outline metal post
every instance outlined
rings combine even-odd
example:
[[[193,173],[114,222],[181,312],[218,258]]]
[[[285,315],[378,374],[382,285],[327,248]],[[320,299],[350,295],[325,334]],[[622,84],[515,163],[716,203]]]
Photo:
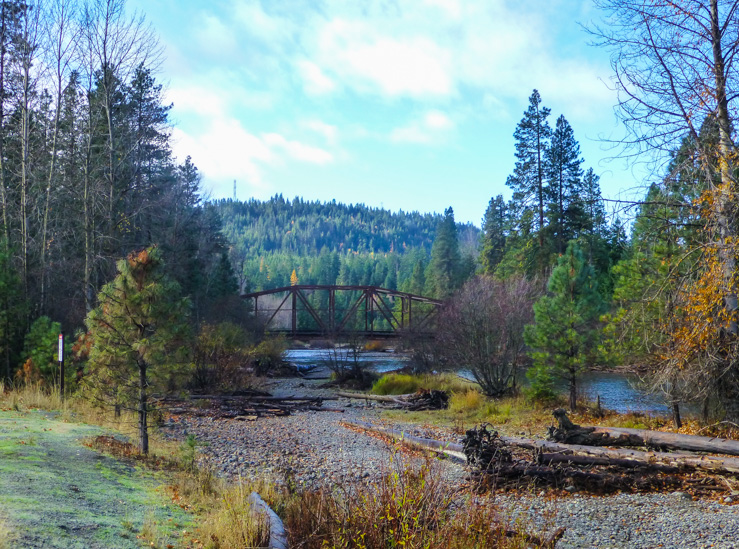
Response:
[[[60,391],[61,399],[64,400],[64,394],[65,390],[64,383],[65,379],[64,356],[64,336],[61,332],[58,337],[58,356],[60,375]]]
[[[369,302],[370,328],[370,332],[374,332],[374,302],[375,296],[374,292],[370,292],[369,297]]]
[[[329,328],[329,331],[333,334],[335,330],[335,290],[330,288],[329,293],[329,320],[328,324]]]
[[[297,297],[296,290],[291,291],[292,296],[292,300],[291,323],[291,329],[293,334],[295,334],[297,330]]]

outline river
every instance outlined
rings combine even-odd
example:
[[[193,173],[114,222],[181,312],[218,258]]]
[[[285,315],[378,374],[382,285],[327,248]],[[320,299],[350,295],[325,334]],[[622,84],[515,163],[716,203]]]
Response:
[[[608,372],[587,372],[582,375],[579,386],[579,394],[594,402],[599,395],[602,407],[622,413],[631,412],[638,412],[656,415],[670,414],[669,406],[657,395],[651,394],[639,388],[638,378],[632,374]],[[400,353],[380,352],[362,352],[357,359],[375,371],[384,372],[398,369],[407,365],[408,358]],[[287,351],[286,356],[287,361],[303,368],[311,366],[325,366],[329,355],[329,351],[312,349],[296,349]],[[520,380],[525,387],[527,380],[522,374]],[[460,374],[471,378],[468,372],[461,371]],[[566,389],[564,382],[559,388],[565,393]],[[331,352],[346,352],[341,350]]]

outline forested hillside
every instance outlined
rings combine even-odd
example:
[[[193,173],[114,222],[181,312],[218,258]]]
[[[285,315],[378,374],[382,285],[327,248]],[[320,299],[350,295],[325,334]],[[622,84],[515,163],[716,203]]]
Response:
[[[445,218],[441,214],[394,211],[360,205],[312,202],[297,198],[290,201],[278,195],[267,201],[250,200],[246,202],[223,200],[212,203],[222,218],[224,234],[233,247],[232,254],[245,289],[258,290],[289,285],[294,282],[324,284],[353,284],[372,285],[423,293],[426,285],[426,273],[438,227]],[[455,241],[461,257],[467,257],[467,272],[473,271],[481,231],[471,224],[456,224]]]

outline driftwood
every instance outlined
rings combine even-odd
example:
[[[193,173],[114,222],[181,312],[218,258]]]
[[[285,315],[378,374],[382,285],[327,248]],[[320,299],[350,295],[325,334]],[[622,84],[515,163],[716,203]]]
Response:
[[[269,528],[269,549],[288,549],[288,540],[286,531],[284,525],[279,517],[260,496],[256,492],[252,492],[249,497],[250,503],[256,508],[258,512],[264,515],[267,520]]]
[[[502,485],[522,478],[537,479],[556,486],[573,485],[601,492],[611,492],[619,490],[648,490],[680,487],[681,480],[673,475],[654,474],[650,475],[645,473],[665,473],[669,471],[659,465],[656,469],[648,464],[643,464],[647,470],[634,474],[625,473],[622,469],[623,461],[572,455],[550,454],[534,451],[532,456],[514,455],[511,449],[495,431],[490,431],[484,426],[466,431],[463,447],[468,463],[476,467],[477,471],[488,474],[482,480],[484,484]],[[680,469],[672,468],[669,473],[677,473]],[[576,465],[587,465],[581,469]],[[633,471],[633,467],[626,470]]]
[[[404,395],[389,396],[385,395],[376,395],[364,393],[336,392],[336,396],[340,397],[352,399],[370,400],[401,405],[405,404],[402,398],[410,396],[410,394]]]
[[[388,403],[413,411],[444,409],[448,407],[449,394],[444,391],[421,389],[415,393],[390,396],[391,395],[377,395],[362,393],[336,392],[337,396],[347,398],[370,400]]]
[[[530,450],[543,455],[550,455],[547,459],[551,462],[577,462],[579,457],[585,458],[578,461],[604,465],[603,459],[610,465],[631,468],[642,468],[659,470],[665,467],[664,472],[672,472],[672,468],[679,470],[699,470],[723,474],[739,474],[739,459],[679,453],[656,452],[627,449],[612,449],[579,445],[564,444],[546,441],[502,436],[497,436],[501,443],[506,446]],[[384,434],[396,439],[424,449],[442,453],[455,458],[467,460],[463,444],[416,437],[403,431],[365,422],[354,421],[347,424]],[[561,456],[555,459],[554,455]]]
[[[467,461],[461,444],[442,441],[415,436],[400,430],[386,427],[362,421],[344,421],[345,424],[381,434],[391,437],[391,438],[409,446],[442,454],[452,458],[458,461]]]
[[[186,402],[179,401],[168,410],[172,415],[185,414],[223,419],[234,419],[244,421],[253,421],[260,417],[281,416],[286,416],[298,411],[313,411],[344,412],[341,408],[323,407],[323,400],[338,400],[334,397],[304,397],[294,396],[280,397],[259,395],[255,396],[225,395],[191,395],[191,399],[202,402],[207,401],[208,406],[188,406]]]
[[[602,427],[583,427],[573,424],[567,416],[565,410],[557,409],[553,414],[558,422],[558,427],[550,429],[549,439],[557,442],[597,446],[629,446],[714,453],[739,456],[739,441],[727,439],[637,429]]]

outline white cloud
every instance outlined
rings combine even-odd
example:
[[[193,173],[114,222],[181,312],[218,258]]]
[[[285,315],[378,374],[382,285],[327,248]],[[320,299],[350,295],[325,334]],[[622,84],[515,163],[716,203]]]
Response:
[[[437,110],[432,110],[427,112],[421,117],[412,121],[407,125],[394,129],[390,134],[390,141],[398,143],[404,143],[425,144],[429,145],[442,143],[448,135],[450,131],[454,129],[455,125],[454,121],[446,114]]]
[[[296,63],[299,72],[302,77],[305,91],[311,95],[321,95],[333,92],[337,87],[333,80],[327,76],[319,66],[310,61],[302,59]]]
[[[212,55],[222,55],[238,50],[238,42],[233,29],[231,26],[212,14],[205,13],[200,16],[200,24],[197,28],[195,37],[201,50],[207,52]]]
[[[307,163],[323,165],[333,162],[333,155],[326,150],[295,141],[289,140],[277,133],[266,133],[262,138],[264,143],[273,149],[280,149],[287,153],[292,158]]]
[[[327,123],[317,119],[308,119],[300,122],[300,126],[323,137],[329,145],[336,144],[339,135],[339,131],[338,127]]]
[[[337,75],[348,86],[389,96],[446,96],[453,93],[453,84],[448,70],[449,54],[429,37],[413,37],[401,39],[385,35],[379,35],[364,22],[355,21],[333,20],[322,30],[317,57],[325,66],[326,72]]]

